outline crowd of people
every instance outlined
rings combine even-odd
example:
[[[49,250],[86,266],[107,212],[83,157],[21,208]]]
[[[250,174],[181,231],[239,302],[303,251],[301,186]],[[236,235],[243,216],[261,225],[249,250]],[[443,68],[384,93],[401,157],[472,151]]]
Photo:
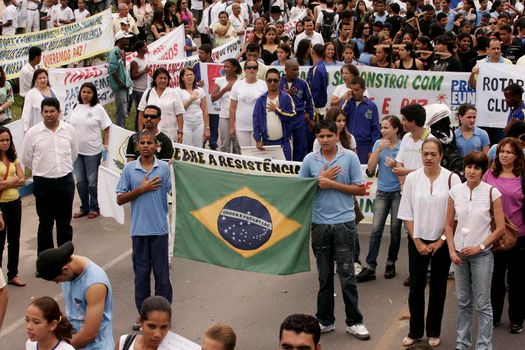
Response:
[[[364,65],[395,69],[470,72],[469,85],[475,89],[480,62],[525,65],[525,21],[523,2],[456,0],[302,1],[197,1],[123,0],[77,1],[29,0],[26,32],[65,25],[113,6],[114,47],[108,54],[109,83],[115,99],[115,124],[123,127],[135,104],[134,130],[126,149],[127,162],[116,189],[118,205],[131,203],[131,229],[136,308],[141,321],[133,325],[142,335],[121,337],[116,348],[158,346],[169,334],[172,294],[169,270],[168,194],[172,189],[168,165],[174,154],[173,142],[239,154],[243,147],[281,146],[285,159],[302,162],[300,176],[317,178],[318,183],[312,216],[311,239],[319,276],[316,318],[298,315],[283,323],[280,336],[282,348],[300,348],[293,336],[306,332],[310,348],[318,348],[320,334],[335,330],[334,303],[334,268],[340,279],[346,315],[346,331],[360,340],[371,339],[358,303],[358,283],[375,280],[381,240],[386,220],[390,213],[390,243],[383,277],[395,278],[403,226],[408,240],[409,276],[406,281],[410,314],[409,333],[400,341],[407,348],[426,336],[429,347],[439,346],[448,277],[453,266],[458,303],[457,350],[472,347],[472,310],[475,304],[478,318],[476,349],[492,349],[493,328],[501,324],[506,294],[508,296],[509,333],[521,333],[525,316],[525,282],[520,267],[525,264],[524,148],[525,138],[523,87],[517,83],[508,84],[503,92],[509,113],[506,128],[476,127],[476,107],[466,102],[454,114],[437,106],[438,112],[417,104],[406,105],[395,115],[381,116],[358,69]],[[20,287],[26,286],[18,271],[22,209],[19,188],[26,183],[21,163],[32,172],[39,225],[37,235],[37,277],[62,282],[64,294],[84,301],[84,310],[72,306],[73,298],[67,299],[65,316],[50,297],[34,300],[27,309],[26,324],[31,337],[26,348],[88,348],[92,343],[104,349],[113,348],[111,283],[103,270],[88,258],[73,255],[71,219],[85,217],[95,219],[100,213],[97,198],[97,171],[108,143],[111,118],[100,103],[96,85],[84,82],[68,123],[61,120],[63,111],[46,69],[40,67],[43,51],[36,46],[29,49],[27,64],[22,69],[18,81],[9,81],[0,66],[0,122],[4,125],[19,117],[23,120],[24,141],[19,160],[9,128],[0,125],[0,261],[7,240],[7,283]],[[148,44],[182,24],[185,28],[187,56],[197,53],[199,62],[178,72],[178,87],[172,87],[173,76],[163,67],[152,72],[147,60]],[[361,264],[357,220],[359,209],[355,197],[365,194],[364,175],[378,178],[371,237],[365,262]],[[224,60],[224,74],[212,83],[210,100],[221,105],[219,114],[209,113],[200,64],[212,62],[212,49],[235,39],[242,47],[236,58]],[[504,233],[506,219],[517,227],[518,241],[510,250],[493,252],[491,248]],[[1,35],[17,34],[15,0],[6,0]],[[327,66],[338,66],[343,81],[329,97]],[[209,342],[235,338],[233,331],[223,325],[208,330]],[[0,326],[7,300],[6,282],[0,272]],[[24,100],[21,116],[13,115],[14,96],[18,93]],[[75,182],[82,205],[73,213]],[[155,297],[150,296],[150,273],[155,275]],[[306,79],[299,78],[299,66],[309,66]],[[136,53],[129,67],[126,63],[126,52]],[[424,299],[428,280],[430,292],[427,308]],[[460,124],[456,129],[450,126],[455,116]],[[56,224],[57,248],[52,233]],[[35,330],[43,323],[51,326]]]

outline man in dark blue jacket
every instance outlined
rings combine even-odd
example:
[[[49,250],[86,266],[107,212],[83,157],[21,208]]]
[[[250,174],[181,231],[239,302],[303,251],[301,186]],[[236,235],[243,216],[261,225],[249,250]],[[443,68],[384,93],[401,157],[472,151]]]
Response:
[[[291,153],[289,141],[290,136],[289,127],[290,122],[296,115],[293,99],[290,95],[279,90],[279,70],[272,68],[266,72],[266,80],[268,91],[258,98],[256,101],[253,113],[253,135],[256,142],[256,147],[261,150],[264,149],[264,145],[282,145],[286,160],[291,160]]]
[[[315,44],[312,49],[312,54],[313,66],[309,69],[306,80],[310,87],[314,103],[315,122],[323,119],[326,113],[328,80],[328,76],[323,59],[324,55],[324,46],[321,44]],[[308,152],[312,151],[313,143],[315,139],[315,135],[313,131],[313,127],[310,127],[308,137]]]
[[[350,88],[352,91],[352,97],[343,101],[341,107],[346,116],[346,122],[347,128],[356,140],[357,152],[361,164],[367,164],[369,155],[375,142],[380,138],[380,124],[377,106],[373,102],[363,95],[365,88],[365,82],[363,78],[359,77],[355,77],[350,84]]]
[[[305,80],[298,78],[299,72],[299,65],[296,60],[290,59],[285,64],[285,75],[281,77],[280,90],[290,95],[295,105],[296,115],[289,123],[290,133],[293,140],[293,160],[301,163],[307,152],[307,137],[309,124],[314,122],[314,116],[313,101],[309,85]]]

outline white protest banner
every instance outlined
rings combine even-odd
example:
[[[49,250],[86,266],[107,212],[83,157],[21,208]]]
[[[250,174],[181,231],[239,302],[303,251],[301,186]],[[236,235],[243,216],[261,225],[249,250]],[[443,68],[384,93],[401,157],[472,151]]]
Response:
[[[503,89],[512,83],[519,83],[523,88],[525,81],[525,67],[505,64],[483,62],[481,63],[476,85],[477,99],[476,105],[477,111],[476,125],[486,127],[503,128],[506,126],[509,112],[509,108],[506,103],[504,98]]]
[[[149,44],[148,45],[148,54],[145,56],[150,60],[166,60],[183,59],[187,56],[184,50],[185,42],[185,37],[184,26],[180,24],[180,26],[171,31],[167,34]],[[126,59],[128,63],[138,54],[135,52],[131,52],[126,55]]]
[[[110,132],[108,148],[107,157],[107,168],[115,173],[120,175],[126,163],[126,151],[129,137],[133,134],[133,132],[125,129],[114,124],[110,125]]]
[[[476,91],[468,87],[468,81],[469,73],[411,71],[407,70],[376,68],[378,67],[359,66],[360,74],[363,78],[371,100],[375,102],[381,115],[386,115],[390,114],[399,115],[400,109],[406,105],[413,103],[419,103],[423,105],[435,103],[445,103],[454,111],[458,109],[460,105],[466,102],[475,104],[476,98]],[[340,71],[341,66],[326,66],[328,77],[328,99],[327,106],[329,106],[331,98],[336,87],[344,82]],[[209,85],[213,86],[213,80],[224,74],[217,64],[209,64],[201,66],[201,75],[208,77],[205,81],[206,91],[211,91]],[[299,77],[305,80],[310,66],[300,66]],[[217,114],[221,106],[208,104],[208,112]],[[277,69],[284,75],[284,67],[272,67]],[[202,74],[204,70],[208,70],[206,74]]]
[[[116,188],[120,177],[119,173],[114,172],[107,168],[101,165],[98,170],[98,182],[97,184],[98,200],[100,212],[104,217],[112,217],[120,224],[125,224],[125,214],[124,207],[117,204],[116,197],[117,199]]]
[[[239,43],[234,39],[220,46],[212,49],[211,59],[212,57],[213,62],[218,62],[218,63],[222,62],[226,59],[231,58],[236,58],[236,56],[239,52],[241,48]]]
[[[37,32],[12,36],[0,36],[0,64],[6,73],[8,80],[19,76],[20,71],[27,61],[29,49],[34,46],[40,47],[43,52],[41,66],[45,68],[59,66],[79,61],[109,51],[114,45],[114,41],[110,11],[109,9],[84,20],[60,27]]]
[[[174,143],[174,159],[177,160],[208,168],[239,173],[266,176],[275,176],[294,177],[299,175],[301,163],[280,160],[268,159],[264,159],[253,157],[226,153]],[[371,223],[373,215],[373,208],[375,200],[376,186],[376,178],[369,178],[365,175],[365,195],[357,198],[365,218],[363,223]],[[361,165],[361,169],[364,175],[367,165]]]
[[[57,98],[60,100],[63,113],[63,119],[67,121],[73,108],[78,102],[78,97],[82,84],[89,82],[93,83],[97,89],[99,103],[103,105],[110,103],[114,101],[113,91],[109,85],[109,75],[107,65],[101,65],[92,67],[78,68],[53,68],[49,70],[49,77],[50,83],[54,90],[57,94]]]

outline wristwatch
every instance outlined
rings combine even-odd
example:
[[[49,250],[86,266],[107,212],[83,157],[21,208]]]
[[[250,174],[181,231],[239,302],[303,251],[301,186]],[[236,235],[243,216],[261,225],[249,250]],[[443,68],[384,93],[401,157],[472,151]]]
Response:
[[[446,236],[445,235],[441,235],[440,239],[443,241],[446,241]]]
[[[481,250],[482,251],[486,249],[486,246],[482,243],[480,243],[479,246]]]

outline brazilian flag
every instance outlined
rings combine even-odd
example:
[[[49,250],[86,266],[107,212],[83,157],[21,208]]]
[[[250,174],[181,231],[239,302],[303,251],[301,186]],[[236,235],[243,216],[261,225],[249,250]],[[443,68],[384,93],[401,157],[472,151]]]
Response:
[[[176,196],[176,239],[174,252],[176,256],[200,261],[235,269],[283,275],[309,271],[310,267],[308,247],[312,207],[316,186],[316,180],[296,177],[280,177],[247,175],[206,168],[174,161]]]

